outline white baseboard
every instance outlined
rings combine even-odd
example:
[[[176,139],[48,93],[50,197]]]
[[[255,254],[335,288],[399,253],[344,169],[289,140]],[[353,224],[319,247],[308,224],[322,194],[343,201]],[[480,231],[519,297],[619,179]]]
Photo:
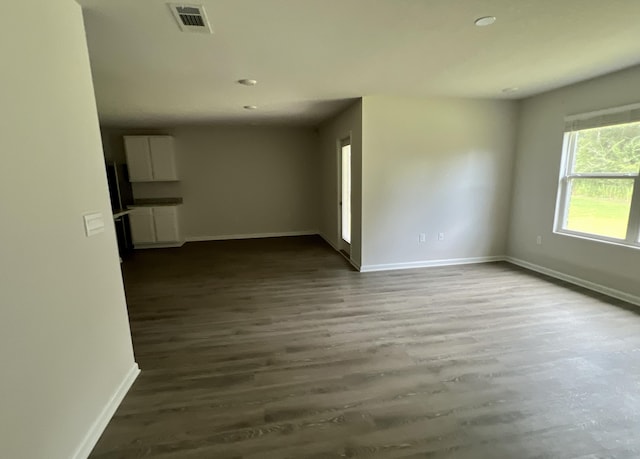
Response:
[[[122,381],[89,429],[83,440],[72,457],[72,459],[87,459],[113,416],[116,410],[122,401],[140,372],[138,365],[134,363],[127,374]]]
[[[210,236],[192,236],[186,238],[186,242],[197,242],[212,241],[227,240],[250,239],[270,238],[277,237],[305,236],[312,235],[317,235],[319,231],[313,230],[307,230],[305,231],[282,232],[266,233],[238,234]]]
[[[317,234],[329,245],[336,251],[340,251],[338,247],[324,234],[320,232]]]
[[[142,249],[143,250],[149,249],[168,248],[175,248],[182,247],[186,241],[180,241],[182,242],[160,243],[138,244],[134,244],[134,249],[138,250]]]
[[[505,257],[504,260],[510,263],[532,271],[536,272],[594,291],[635,305],[640,306],[640,297],[615,289],[611,288],[554,270],[512,257]]]
[[[337,252],[345,258],[357,271],[361,271],[361,267],[353,260],[349,257],[335,245],[330,241],[328,237],[321,233],[317,233],[321,238]]]
[[[410,269],[430,267],[438,267],[458,265],[468,264],[472,264],[501,261],[505,260],[505,256],[487,256],[485,257],[459,258],[455,259],[429,260],[413,262],[385,264],[369,265],[365,265],[360,268],[361,272],[371,272],[393,270]]]
[[[361,272],[361,266],[359,265],[353,260],[347,257],[343,252],[339,251],[340,254],[354,267],[357,271]]]

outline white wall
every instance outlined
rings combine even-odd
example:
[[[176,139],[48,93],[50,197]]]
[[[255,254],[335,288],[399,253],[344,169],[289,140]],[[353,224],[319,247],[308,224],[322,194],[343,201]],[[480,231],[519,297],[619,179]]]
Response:
[[[361,221],[362,203],[362,102],[360,98],[344,111],[320,126],[320,165],[319,169],[320,181],[320,206],[319,229],[322,236],[336,248],[339,248],[341,239],[339,217],[340,183],[339,170],[339,141],[351,136],[352,171],[352,238],[350,259],[359,267],[361,263],[361,242],[362,226]]]
[[[3,25],[0,29],[0,55],[4,63],[0,76],[0,148],[2,159],[0,175],[0,360],[2,367],[0,382],[0,458],[69,459],[80,445],[94,422],[127,374],[135,369],[125,301],[103,162],[97,116],[80,7],[73,0],[35,0],[27,2],[11,2],[3,5]],[[94,237],[85,238],[82,215],[87,212],[102,212],[107,222],[106,231]],[[25,22],[15,18],[29,18],[29,27],[25,30]]]
[[[133,184],[135,198],[182,197],[184,201],[181,210],[181,229],[186,238],[215,238],[254,235],[316,232],[318,227],[318,136],[312,128],[298,128],[247,126],[196,126],[172,128],[158,131],[103,129],[103,142],[107,149],[106,156],[117,161],[124,161],[122,136],[140,134],[173,134],[175,141],[176,159],[180,183],[165,183]]]
[[[426,99],[383,96],[372,96],[363,98],[362,219],[362,264],[364,269],[389,265],[505,255],[515,138],[517,108],[515,102],[463,99]],[[427,242],[419,243],[419,233],[426,233]],[[438,241],[437,234],[445,232],[445,241]]]
[[[562,149],[564,119],[566,115],[586,112],[640,102],[638,90],[640,79],[640,66],[564,88],[522,101],[515,173],[515,182],[508,253],[513,257],[611,288],[635,295],[640,295],[640,283],[637,278],[640,265],[640,250],[553,234],[553,223]],[[541,235],[544,243],[540,246],[536,245],[536,235]]]

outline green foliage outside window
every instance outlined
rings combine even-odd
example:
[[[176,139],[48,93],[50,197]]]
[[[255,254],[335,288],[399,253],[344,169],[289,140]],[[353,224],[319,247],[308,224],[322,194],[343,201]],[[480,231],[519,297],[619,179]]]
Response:
[[[577,148],[573,170],[574,173],[601,173],[605,174],[628,173],[637,174],[640,168],[640,122],[621,125],[584,130],[577,133]],[[576,195],[618,200],[630,200],[633,189],[632,182],[601,179],[591,179],[578,182],[574,184],[573,191]]]

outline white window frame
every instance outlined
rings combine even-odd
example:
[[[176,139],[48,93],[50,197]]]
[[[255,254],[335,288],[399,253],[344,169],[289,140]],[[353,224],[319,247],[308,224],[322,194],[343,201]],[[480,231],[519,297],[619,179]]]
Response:
[[[563,142],[563,146],[554,224],[554,233],[636,248],[640,248],[640,171],[633,173],[572,173],[577,143],[577,133],[586,129],[631,123],[640,121],[640,103],[628,106],[573,116],[565,118],[565,132]],[[596,234],[576,231],[565,228],[570,201],[570,192],[571,180],[576,178],[585,179],[633,179],[634,183],[627,231],[625,239],[619,239]]]

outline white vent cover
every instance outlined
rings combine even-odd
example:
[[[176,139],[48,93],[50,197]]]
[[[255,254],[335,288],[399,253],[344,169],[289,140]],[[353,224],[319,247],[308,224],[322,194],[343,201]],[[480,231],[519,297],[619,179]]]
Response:
[[[213,33],[211,28],[203,6],[202,5],[180,4],[169,4],[170,7],[177,21],[180,28],[183,32]]]

